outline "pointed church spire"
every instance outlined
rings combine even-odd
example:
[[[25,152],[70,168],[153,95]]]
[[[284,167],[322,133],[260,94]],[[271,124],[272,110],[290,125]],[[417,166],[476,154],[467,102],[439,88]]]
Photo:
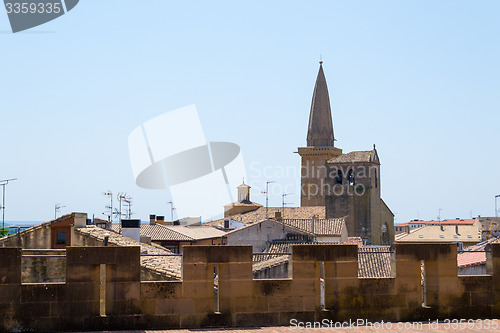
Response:
[[[307,139],[307,146],[334,146],[334,138],[333,127],[330,104],[327,85],[322,66],[323,61],[320,61],[320,66],[314,90],[311,106]]]

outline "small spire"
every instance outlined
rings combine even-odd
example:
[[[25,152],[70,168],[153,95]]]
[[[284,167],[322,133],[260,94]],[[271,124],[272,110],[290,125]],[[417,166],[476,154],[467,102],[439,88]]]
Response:
[[[243,179],[243,184],[245,184],[244,181],[244,176]]]
[[[373,150],[376,150],[376,146],[377,145],[373,144]]]

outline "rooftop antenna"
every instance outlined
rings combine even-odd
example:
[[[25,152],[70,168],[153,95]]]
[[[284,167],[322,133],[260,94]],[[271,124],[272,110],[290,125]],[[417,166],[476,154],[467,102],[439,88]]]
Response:
[[[113,221],[113,199],[112,192],[110,191],[106,191],[108,192],[104,192],[103,195],[111,197],[110,198],[110,204],[109,206],[105,206],[106,209],[109,209],[108,221],[111,222]],[[103,214],[103,215],[107,215],[106,214],[105,212],[101,214]]]
[[[265,194],[264,193],[266,194],[266,220],[268,217],[268,196],[269,198],[268,194],[269,190],[268,192],[269,185],[270,183],[274,183],[276,181],[266,181],[266,191],[261,193]]]
[[[0,186],[4,187],[3,188],[3,194],[2,199],[3,197],[2,204],[2,229],[5,229],[5,206],[6,186],[10,181],[14,181],[18,179],[16,178],[12,178],[14,179],[10,179],[0,180]]]
[[[54,219],[58,218],[57,217],[57,212],[61,210],[60,209],[65,207],[67,206],[61,206],[58,202],[56,205],[55,203],[54,210],[55,214],[54,215]]]
[[[130,196],[126,196],[123,198],[124,204],[125,209],[126,208],[126,214],[127,219],[131,219],[132,214],[134,214],[131,211],[132,201],[132,197]]]
[[[171,208],[171,218],[172,224],[174,220],[173,216],[173,212],[175,209],[173,203],[173,201],[170,201],[166,203],[169,204],[170,204]]]
[[[443,209],[441,208],[439,208],[438,211],[438,221],[441,221],[441,215],[440,214]]]
[[[282,218],[284,218],[284,211],[285,205],[291,204],[293,203],[289,203],[285,202],[285,197],[289,195],[291,195],[294,193],[284,193],[286,194],[282,194]]]
[[[118,213],[119,217],[119,221],[123,220],[122,219],[122,202],[126,197],[126,193],[120,192],[117,194],[117,198],[119,202],[119,209]]]

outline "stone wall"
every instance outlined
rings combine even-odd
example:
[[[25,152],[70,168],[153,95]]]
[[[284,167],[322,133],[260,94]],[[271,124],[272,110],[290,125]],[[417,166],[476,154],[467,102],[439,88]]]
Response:
[[[64,250],[22,250],[22,283],[31,283],[64,282],[66,277],[66,257],[65,259],[66,251]],[[54,257],[56,256],[63,256],[61,257]]]
[[[252,246],[221,247],[217,246],[190,246],[184,248],[182,281],[140,282],[140,247],[67,247],[66,283],[36,284],[21,284],[21,248],[0,248],[0,330],[13,331],[109,330],[228,326],[289,325],[291,319],[306,321],[332,320],[336,322],[361,318],[373,321],[406,321],[453,318],[467,319],[496,318],[500,315],[500,244],[493,244],[491,257],[487,265],[493,274],[481,276],[457,276],[457,248],[451,244],[396,244],[394,278],[358,278],[358,254],[356,245],[296,245],[292,247],[291,273],[288,279],[257,280],[252,278]],[[425,264],[426,307],[422,306],[421,261]],[[215,305],[214,271],[218,272],[218,310]],[[321,278],[325,284],[325,310],[321,306]],[[106,272],[105,284],[101,286],[101,272]]]

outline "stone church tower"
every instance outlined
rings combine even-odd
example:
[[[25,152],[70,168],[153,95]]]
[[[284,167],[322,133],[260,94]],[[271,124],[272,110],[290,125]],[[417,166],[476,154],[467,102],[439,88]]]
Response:
[[[301,176],[301,206],[325,206],[327,219],[347,216],[346,223],[349,237],[356,236],[363,238],[367,243],[377,245],[394,243],[394,215],[381,198],[380,185],[380,162],[375,145],[372,151],[354,151],[343,155],[341,149],[334,147],[335,142],[328,90],[321,62],[320,67],[314,90],[310,114],[307,138],[307,147],[297,148],[302,160]]]
[[[307,147],[298,147],[298,153],[302,158],[301,169],[301,206],[325,206],[325,194],[323,190],[324,182],[326,175],[325,163],[330,159],[338,156],[342,154],[342,150],[333,146],[335,141],[328,89],[322,66],[321,62],[313,94],[310,113],[307,137]]]

